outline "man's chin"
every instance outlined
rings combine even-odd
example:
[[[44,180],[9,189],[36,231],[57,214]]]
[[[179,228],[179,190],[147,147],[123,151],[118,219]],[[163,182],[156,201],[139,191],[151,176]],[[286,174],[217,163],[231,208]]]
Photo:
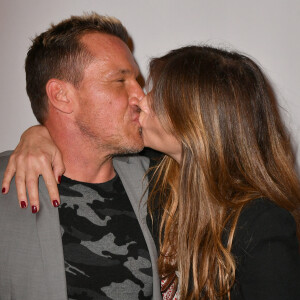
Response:
[[[119,149],[118,150],[114,152],[113,156],[120,156],[125,155],[136,154],[140,152],[144,149],[144,146],[139,146],[141,147],[126,147]]]
[[[128,147],[124,148],[124,152],[122,153],[127,154],[132,154],[141,152],[144,148],[144,143],[142,142],[137,144],[136,144],[130,147]]]
[[[118,150],[117,148],[115,154],[118,155],[134,154],[137,153],[141,152],[144,148],[144,144],[142,139],[140,138],[134,142],[133,143],[131,139],[131,141],[127,143],[122,145]]]

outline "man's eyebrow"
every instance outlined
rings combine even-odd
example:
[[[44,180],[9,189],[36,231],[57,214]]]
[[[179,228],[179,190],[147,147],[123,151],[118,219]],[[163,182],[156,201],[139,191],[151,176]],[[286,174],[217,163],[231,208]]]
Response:
[[[119,70],[110,72],[109,75],[112,76],[123,75],[132,74],[133,72],[131,70],[127,69],[121,69]]]
[[[112,71],[107,75],[114,77],[113,76],[123,75],[127,75],[136,74],[136,76],[139,76],[140,72],[139,73],[139,69],[135,70],[125,69],[118,69],[120,70]]]

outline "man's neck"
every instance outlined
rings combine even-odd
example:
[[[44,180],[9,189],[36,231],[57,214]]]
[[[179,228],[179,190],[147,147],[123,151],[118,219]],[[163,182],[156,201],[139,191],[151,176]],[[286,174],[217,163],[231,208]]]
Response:
[[[114,170],[111,158],[107,158],[99,159],[99,157],[95,157],[93,160],[90,155],[78,155],[78,153],[72,153],[63,151],[63,158],[66,169],[64,175],[67,177],[77,181],[93,183],[101,183],[106,182],[112,179],[116,174]]]
[[[68,129],[64,132],[57,130],[53,130],[52,126],[47,126],[50,134],[54,142],[57,146],[62,154],[66,170],[64,174],[65,176],[78,181],[93,183],[102,183],[111,180],[116,174],[113,167],[112,158],[109,152],[99,149],[79,133]]]

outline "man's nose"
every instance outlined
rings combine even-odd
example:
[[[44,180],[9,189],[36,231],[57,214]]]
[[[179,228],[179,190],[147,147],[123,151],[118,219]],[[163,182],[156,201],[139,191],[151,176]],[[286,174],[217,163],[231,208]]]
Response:
[[[131,105],[135,105],[139,106],[139,102],[144,98],[145,94],[143,90],[137,82],[136,84],[132,90],[129,96],[129,102]]]

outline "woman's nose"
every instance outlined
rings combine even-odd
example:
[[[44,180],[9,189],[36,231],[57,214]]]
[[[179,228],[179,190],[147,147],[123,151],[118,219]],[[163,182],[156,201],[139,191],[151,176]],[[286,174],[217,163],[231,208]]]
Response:
[[[141,110],[142,111],[146,113],[149,113],[150,112],[148,104],[148,97],[146,96],[144,96],[141,101],[140,100],[138,105]]]

